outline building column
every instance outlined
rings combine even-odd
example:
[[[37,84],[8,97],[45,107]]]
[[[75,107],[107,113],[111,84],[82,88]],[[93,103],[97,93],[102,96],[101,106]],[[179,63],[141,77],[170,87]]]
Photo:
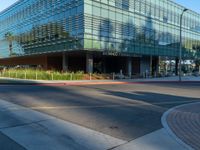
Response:
[[[160,60],[161,60],[160,56],[158,56],[157,61],[157,66],[156,71],[159,76],[160,73]]]
[[[132,75],[132,59],[133,58],[129,57],[127,59],[127,72],[129,77],[133,76]]]
[[[45,57],[44,60],[44,64],[42,66],[43,69],[48,70],[48,57],[47,56],[43,56]]]
[[[157,77],[159,73],[159,56],[154,56],[152,62],[152,73],[153,77]]]
[[[150,66],[149,75],[152,76],[153,76],[153,58],[151,54],[150,59]]]
[[[103,56],[102,61],[102,71],[105,75],[106,71],[106,58],[107,57]]]
[[[169,69],[171,73],[172,71],[172,59],[170,57],[169,60],[170,58],[169,63]]]
[[[198,72],[200,73],[200,65],[198,68]]]
[[[178,74],[179,63],[179,59],[177,58],[176,58],[175,63],[175,71],[176,77]]]
[[[144,56],[142,58],[141,56],[140,63],[140,72],[141,76],[146,77],[148,77],[150,74],[150,57]]]
[[[89,73],[93,73],[93,55],[91,54],[86,54],[86,72]]]
[[[68,71],[68,55],[65,54],[67,53],[63,53],[62,56],[62,70],[64,71]]]

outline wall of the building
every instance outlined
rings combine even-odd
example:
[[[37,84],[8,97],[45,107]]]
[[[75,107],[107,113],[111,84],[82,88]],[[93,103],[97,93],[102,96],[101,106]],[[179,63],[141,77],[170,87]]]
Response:
[[[24,65],[31,65],[35,66],[40,65],[42,68],[47,69],[48,69],[47,64],[47,57],[45,56],[31,56],[27,57],[19,57],[4,59],[0,59],[0,66],[9,66],[13,67],[11,66]]]
[[[154,72],[158,70],[154,67],[157,63],[155,56],[178,56],[179,48],[179,17],[183,7],[179,6],[172,2],[167,0],[161,1],[156,0],[136,1],[137,0],[101,1],[84,0],[74,1],[70,0],[66,1],[58,1],[59,5],[52,6],[57,1],[50,1],[45,0],[41,1],[37,0],[33,1],[20,1],[14,6],[0,14],[0,65],[23,65],[27,64],[34,65],[42,65],[46,69],[54,69],[63,70],[63,58],[61,54],[57,55],[48,55],[52,52],[66,52],[70,51],[76,54],[68,56],[68,70],[75,71],[81,70],[90,72],[93,71],[109,73],[114,72],[119,73],[121,69],[123,73],[128,74],[130,70],[134,74],[142,74],[145,72]],[[183,28],[183,57],[197,56],[195,52],[200,51],[200,32],[198,27],[200,26],[200,15],[190,11],[185,14]],[[100,53],[107,52],[113,56],[105,55],[88,57],[86,54],[86,49],[93,53]],[[74,51],[85,50],[85,53],[78,55]],[[136,54],[141,55],[141,58],[130,57]],[[40,12],[37,7],[30,7],[33,6],[40,6]],[[31,56],[20,57],[26,54]],[[34,56],[31,54],[39,54]]]
[[[59,52],[71,50],[76,50],[83,49],[83,39],[84,33],[83,26],[84,28],[83,19],[83,0],[74,1],[74,0],[61,1],[35,0],[34,1],[30,0],[23,1],[18,2],[7,10],[0,13],[0,58],[4,58],[15,57],[26,55],[39,54],[53,52]]]
[[[160,1],[154,0],[138,1],[134,0],[106,1],[95,1],[89,0],[85,1],[81,0],[77,1],[67,0],[69,1],[53,1],[50,2],[46,0],[41,1],[37,0],[33,1],[28,0],[26,1],[20,1],[10,8],[0,14],[0,58],[6,58],[12,56],[21,56],[25,54],[39,54],[49,52],[86,49],[94,51],[109,51],[113,53],[131,53],[144,55],[161,56],[178,56],[179,40],[179,15],[184,8],[168,0]],[[185,13],[183,28],[183,56],[186,57],[193,56],[197,50],[200,52],[200,33],[199,29],[200,23],[200,15],[191,11]],[[34,5],[40,7],[40,11],[38,11],[38,7],[30,7]],[[53,4],[57,2],[57,6]]]
[[[112,74],[112,73],[119,74],[123,73],[122,74],[130,77],[131,76],[143,76],[145,72],[146,73],[150,76],[152,72],[157,72],[156,68],[158,67],[157,58],[153,56],[153,60],[150,56],[135,57],[115,56],[110,56],[102,55],[102,53],[96,53],[90,52],[86,53],[84,51],[77,53],[60,53],[41,55],[30,56],[22,57],[18,57],[6,59],[0,59],[0,66],[6,66],[13,67],[18,65],[34,67],[38,67],[42,68],[46,70],[70,71],[81,71],[89,73],[103,73]]]
[[[165,0],[160,1],[156,0],[147,0],[143,1],[135,0],[101,1],[97,1],[87,0],[84,4],[84,18],[85,22],[84,43],[84,49],[107,51],[115,53],[131,53],[144,55],[161,56],[169,56],[173,57],[178,56],[179,52],[179,45],[180,41],[179,38],[180,14],[182,13],[183,7],[171,1]],[[198,53],[200,54],[200,15],[191,11],[187,11],[184,15],[183,22],[183,57],[194,58],[193,56],[195,55],[199,58]]]

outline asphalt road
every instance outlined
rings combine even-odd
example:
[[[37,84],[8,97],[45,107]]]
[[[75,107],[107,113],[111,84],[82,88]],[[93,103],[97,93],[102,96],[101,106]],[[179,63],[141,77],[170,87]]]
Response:
[[[125,140],[132,140],[156,130],[162,128],[161,119],[162,114],[168,109],[177,105],[194,102],[200,102],[200,83],[186,83],[182,84],[176,83],[137,83],[133,84],[113,85],[96,85],[74,86],[50,86],[28,85],[8,85],[0,84],[0,98],[26,107],[52,115],[64,120],[69,121],[82,126]]]

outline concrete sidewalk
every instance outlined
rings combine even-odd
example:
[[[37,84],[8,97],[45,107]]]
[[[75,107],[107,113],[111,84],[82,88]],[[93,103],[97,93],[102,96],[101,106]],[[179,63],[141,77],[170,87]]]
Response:
[[[20,79],[8,78],[0,77],[0,84],[29,84],[36,85],[34,84],[41,85],[39,84],[44,85],[89,85],[114,84],[121,84],[146,83],[160,83],[175,82],[179,82],[179,80],[178,76],[174,76],[174,77],[153,78],[139,79],[131,79],[113,80],[75,80],[71,81],[61,80],[30,80]],[[200,77],[188,76],[184,76],[186,77],[182,77],[182,82],[189,82],[200,83]]]
[[[26,108],[6,101],[0,100],[0,132],[1,132],[20,145],[29,150],[46,150],[44,149],[53,150],[83,150],[81,149],[88,150],[103,150],[111,148],[125,143],[126,141],[121,140],[86,128],[69,122],[64,121],[48,115],[35,111]],[[0,149],[2,150],[1,144]]]
[[[144,136],[137,139],[129,142],[114,149],[115,150],[188,150],[187,148],[180,144],[171,136],[170,136],[165,128],[161,128],[163,129],[160,129]]]
[[[185,147],[177,142],[174,138],[170,136],[164,128],[156,131],[132,141],[125,141],[84,127],[65,121],[59,119],[18,105],[2,100],[0,100],[0,132],[8,137],[23,147],[29,150],[42,150],[46,149],[51,150],[87,150],[106,150],[110,149],[121,150],[169,150],[175,150],[179,149],[181,150],[185,150]],[[0,145],[0,149],[2,150],[2,145]],[[9,150],[8,148],[5,150]]]
[[[18,144],[14,141],[4,134],[0,132],[0,149],[3,150],[25,150],[25,148]]]

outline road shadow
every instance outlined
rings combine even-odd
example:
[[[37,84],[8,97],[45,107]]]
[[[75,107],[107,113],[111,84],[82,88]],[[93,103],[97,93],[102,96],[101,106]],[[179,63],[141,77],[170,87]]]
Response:
[[[92,86],[19,86],[8,86],[0,86],[0,97],[5,100],[34,109],[37,111],[43,112],[67,121],[84,126],[91,129],[99,131],[124,140],[132,140],[156,130],[162,128],[161,122],[160,120],[163,113],[170,108],[180,104],[189,103],[196,101],[200,101],[200,98],[178,96],[161,93],[146,92],[140,91],[134,91],[128,92],[123,90],[119,91],[110,90]]]

